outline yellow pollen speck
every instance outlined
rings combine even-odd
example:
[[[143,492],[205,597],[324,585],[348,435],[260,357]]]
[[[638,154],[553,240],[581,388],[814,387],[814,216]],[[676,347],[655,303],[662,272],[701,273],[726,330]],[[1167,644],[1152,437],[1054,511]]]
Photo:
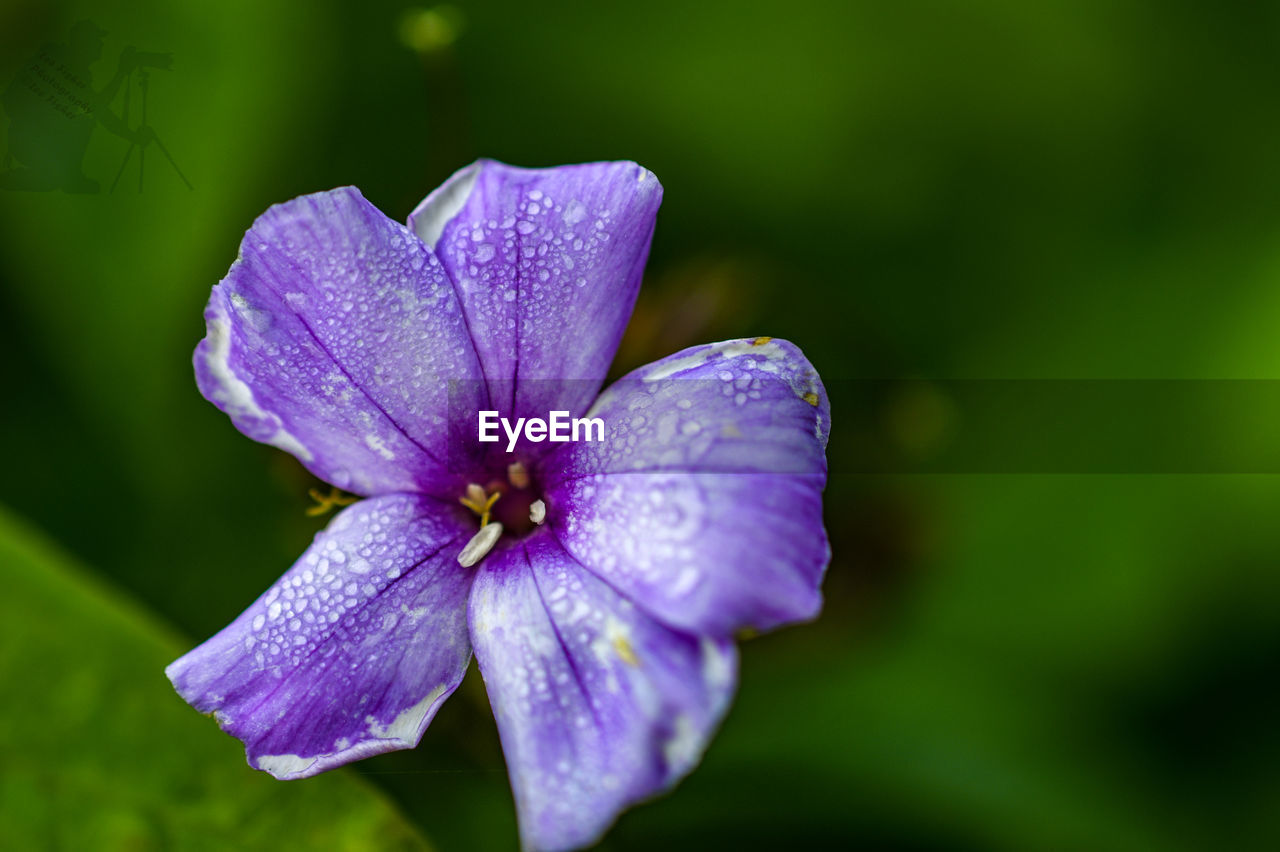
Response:
[[[614,639],[613,645],[620,658],[627,664],[633,666],[639,666],[639,661],[631,646],[625,637],[619,636]]]
[[[770,342],[773,338],[769,336],[761,336],[753,339],[751,345],[756,346],[763,345]]]
[[[309,489],[308,494],[317,504],[306,509],[305,514],[309,516],[317,516],[325,514],[331,509],[338,506],[346,506],[356,503],[359,498],[353,495],[345,495],[335,487],[331,487],[329,495],[325,495],[315,488]]]
[[[813,392],[807,392],[801,396],[802,398],[811,405],[817,407],[819,403],[819,398],[817,394]]]

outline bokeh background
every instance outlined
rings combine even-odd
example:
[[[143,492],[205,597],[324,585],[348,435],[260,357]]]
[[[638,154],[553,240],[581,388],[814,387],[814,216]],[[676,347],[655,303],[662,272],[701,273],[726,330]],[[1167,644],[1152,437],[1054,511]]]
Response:
[[[699,769],[672,794],[625,814],[600,849],[1166,850],[1280,849],[1280,408],[1272,381],[1280,370],[1280,5],[1156,0],[827,2],[469,3],[419,7],[387,0],[184,3],[6,0],[0,4],[0,86],[86,18],[107,32],[93,82],[105,85],[124,47],[173,53],[172,68],[149,73],[148,121],[195,189],[187,190],[153,145],[140,191],[135,157],[109,193],[129,143],[98,126],[82,162],[99,193],[0,192],[0,847],[8,849],[514,849],[515,817],[495,728],[475,669],[416,748],[304,782],[279,783],[246,767],[240,746],[172,694],[162,665],[228,622],[290,564],[324,520],[305,516],[311,479],[289,456],[246,440],[195,391],[190,362],[209,288],[227,271],[245,227],[272,202],[349,183],[397,220],[452,171],[481,155],[529,166],[626,157],[652,168],[667,189],[644,289],[615,373],[696,342],[765,333],[797,341],[828,381],[834,416],[825,518],[834,548],[821,619],[744,643],[740,695]]]

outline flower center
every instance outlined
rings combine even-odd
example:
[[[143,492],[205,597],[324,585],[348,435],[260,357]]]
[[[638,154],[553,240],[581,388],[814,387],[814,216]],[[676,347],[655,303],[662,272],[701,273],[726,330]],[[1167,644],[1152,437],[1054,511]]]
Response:
[[[469,484],[458,501],[478,516],[480,529],[459,555],[459,562],[465,567],[476,564],[487,554],[504,534],[518,538],[526,535],[546,520],[546,508],[527,469],[520,461],[508,465],[505,477],[495,477],[483,485],[474,482]]]

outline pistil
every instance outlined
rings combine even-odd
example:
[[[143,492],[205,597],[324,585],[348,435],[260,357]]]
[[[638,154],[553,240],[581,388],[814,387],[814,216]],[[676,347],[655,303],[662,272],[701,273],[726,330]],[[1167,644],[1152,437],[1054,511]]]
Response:
[[[483,487],[475,483],[470,483],[467,487],[465,496],[459,498],[459,502],[480,516],[482,528],[489,524],[492,507],[501,496],[501,492],[496,490],[487,496]]]

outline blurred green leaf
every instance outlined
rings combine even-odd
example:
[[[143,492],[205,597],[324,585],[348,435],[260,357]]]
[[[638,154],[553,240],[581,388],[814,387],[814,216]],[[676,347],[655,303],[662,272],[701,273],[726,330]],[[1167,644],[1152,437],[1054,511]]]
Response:
[[[162,671],[185,645],[132,603],[85,575],[51,544],[0,509],[0,691],[7,705],[0,719],[0,848],[97,850],[232,849],[421,850],[427,845],[382,796],[352,774],[340,771],[300,782],[279,782],[246,766],[240,745],[177,698]]]

